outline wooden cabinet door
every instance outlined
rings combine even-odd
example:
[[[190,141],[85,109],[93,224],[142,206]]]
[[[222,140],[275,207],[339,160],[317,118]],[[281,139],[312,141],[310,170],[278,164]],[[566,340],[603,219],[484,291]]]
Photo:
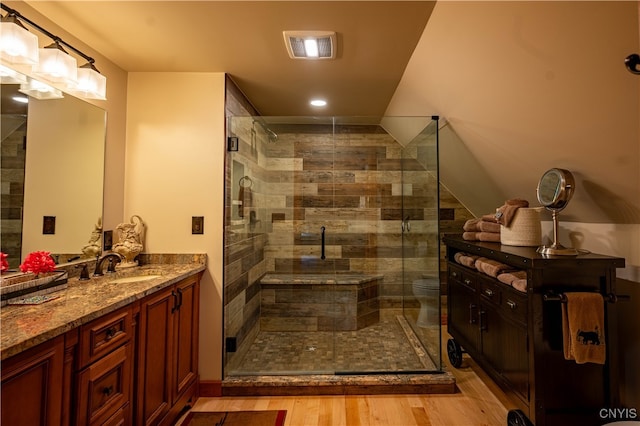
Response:
[[[494,370],[499,373],[503,362],[504,353],[512,349],[503,346],[503,337],[505,324],[497,312],[497,308],[486,303],[480,303],[479,310],[479,324],[481,333],[480,340],[480,351],[483,357]]]
[[[451,280],[448,284],[449,289],[448,296],[448,329],[450,334],[463,346],[469,351],[475,350],[478,346],[479,331],[478,322],[479,309],[477,301],[476,293],[457,281]]]
[[[1,367],[1,425],[10,425],[33,426],[40,425],[46,426],[60,425],[62,414],[62,392],[64,356],[64,336],[60,336],[2,362]]]
[[[497,375],[496,379],[500,380],[516,393],[525,403],[529,403],[529,366],[526,326],[507,318],[503,311],[492,305],[481,303],[480,308],[481,351],[484,366],[491,369]],[[523,404],[522,408],[526,410],[528,406]]]
[[[505,319],[503,328],[502,345],[504,353],[501,366],[501,374],[506,379],[510,386],[525,403],[530,403],[529,384],[529,358],[528,345],[527,341],[528,337],[526,327]]]
[[[171,406],[171,381],[172,377],[171,368],[173,355],[172,351],[173,327],[172,317],[177,304],[177,297],[172,287],[166,290],[161,291],[142,302],[140,314],[138,365],[137,406],[137,425],[156,425],[169,410]]]
[[[197,277],[193,276],[176,284],[175,291],[178,297],[178,307],[174,313],[174,319],[173,357],[174,363],[172,397],[172,403],[178,400],[180,396],[198,375],[198,340],[199,308],[199,287]]]

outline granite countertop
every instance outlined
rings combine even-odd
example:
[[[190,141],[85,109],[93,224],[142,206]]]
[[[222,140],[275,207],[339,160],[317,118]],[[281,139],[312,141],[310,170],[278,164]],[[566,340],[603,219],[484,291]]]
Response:
[[[204,258],[192,263],[169,264],[165,263],[151,263],[98,277],[93,276],[87,281],[80,281],[77,276],[69,279],[67,289],[51,294],[61,297],[38,305],[8,305],[0,309],[0,347],[2,360],[19,353],[31,347],[55,337],[97,318],[116,310],[199,272],[203,271],[206,267]],[[159,277],[147,280],[122,283],[112,283],[112,281],[125,276],[159,275]]]

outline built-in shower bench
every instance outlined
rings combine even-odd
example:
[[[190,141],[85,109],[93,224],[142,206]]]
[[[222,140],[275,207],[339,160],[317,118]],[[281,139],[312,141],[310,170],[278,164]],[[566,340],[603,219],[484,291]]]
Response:
[[[268,273],[260,280],[261,288],[261,301],[260,330],[266,331],[340,331],[357,330],[379,322],[379,310],[378,289],[384,275],[350,274],[280,274]]]

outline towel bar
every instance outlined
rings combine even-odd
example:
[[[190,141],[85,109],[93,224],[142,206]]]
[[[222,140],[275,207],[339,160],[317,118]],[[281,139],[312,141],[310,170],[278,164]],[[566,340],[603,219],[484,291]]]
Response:
[[[561,293],[561,294],[550,292],[543,294],[543,301],[558,301],[562,303],[566,303],[567,299],[565,295]],[[618,301],[628,301],[632,298],[628,295],[618,295],[610,293],[603,296],[606,301],[610,303],[615,303]]]

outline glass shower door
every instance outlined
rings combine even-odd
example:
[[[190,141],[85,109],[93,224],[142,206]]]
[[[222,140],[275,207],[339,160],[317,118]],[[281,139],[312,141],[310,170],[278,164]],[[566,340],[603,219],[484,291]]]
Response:
[[[233,253],[236,246],[247,255],[244,259],[229,258],[225,271],[238,275],[238,290],[225,279],[225,295],[238,295],[232,302],[225,301],[225,336],[244,335],[243,345],[237,344],[237,352],[227,357],[239,359],[234,363],[226,362],[226,372],[237,375],[266,375],[334,374],[334,345],[333,332],[341,318],[336,307],[335,268],[342,264],[332,244],[340,228],[334,203],[334,172],[333,119],[329,117],[232,117],[229,127],[240,143],[239,150],[230,154],[232,207],[230,221],[232,234],[239,242],[228,247]],[[238,202],[244,209],[242,216],[237,216]]]
[[[224,294],[225,375],[286,375],[424,372],[441,368],[435,360],[439,341],[432,339],[432,330],[419,321],[418,299],[414,296],[412,282],[437,274],[437,152],[434,148],[434,132],[438,128],[425,117],[382,118],[376,117],[241,117],[232,117],[228,124],[225,237]]]
[[[414,137],[408,142],[403,150],[403,217],[402,224],[403,246],[403,315],[429,356],[424,365],[426,370],[440,370],[442,366],[440,350],[441,316],[439,268],[440,248],[439,239],[439,211],[438,142],[438,120],[431,121]]]

